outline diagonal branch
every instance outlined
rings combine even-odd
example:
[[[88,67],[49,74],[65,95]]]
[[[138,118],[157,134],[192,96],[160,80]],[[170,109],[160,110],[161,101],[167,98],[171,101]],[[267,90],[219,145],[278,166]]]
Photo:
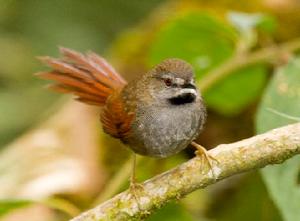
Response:
[[[300,47],[300,38],[297,38],[290,41],[275,45],[263,48],[258,49],[254,51],[246,52],[241,54],[239,53],[234,54],[233,56],[219,66],[207,73],[201,80],[198,85],[202,92],[206,91],[212,87],[216,83],[223,79],[232,74],[237,70],[254,64],[261,63],[272,63],[280,61],[284,59],[287,54],[299,51]]]
[[[71,220],[74,221],[90,221],[113,220],[139,220],[147,216],[151,212],[165,204],[172,199],[178,199],[191,192],[197,189],[202,188],[235,174],[258,168],[264,167],[270,164],[278,164],[295,155],[300,153],[300,123],[298,123],[275,129],[264,134],[255,136],[232,144],[222,144],[208,152],[220,162],[213,166],[213,172],[209,169],[208,165],[203,165],[201,159],[196,157],[182,164],[175,168],[153,178],[143,183],[143,188],[138,190],[138,196],[139,204],[135,199],[128,191],[123,192],[113,198]]]

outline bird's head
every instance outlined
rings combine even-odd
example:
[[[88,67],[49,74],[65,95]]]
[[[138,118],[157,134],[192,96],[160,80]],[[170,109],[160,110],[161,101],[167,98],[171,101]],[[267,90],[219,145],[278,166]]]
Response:
[[[148,85],[151,89],[151,96],[160,102],[167,103],[173,105],[183,105],[195,102],[198,97],[199,97],[199,93],[196,87],[194,79],[194,72],[192,66],[183,60],[173,58],[165,60],[156,66],[150,71],[148,76],[149,80]]]

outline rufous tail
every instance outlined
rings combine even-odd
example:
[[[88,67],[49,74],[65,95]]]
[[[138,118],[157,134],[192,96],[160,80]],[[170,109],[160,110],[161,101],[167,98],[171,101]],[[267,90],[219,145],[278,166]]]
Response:
[[[121,90],[127,83],[106,60],[93,52],[89,52],[85,54],[82,54],[73,50],[65,48],[60,48],[60,51],[63,56],[62,58],[58,59],[46,56],[38,58],[53,70],[37,73],[38,77],[55,81],[55,83],[50,84],[49,88],[62,93],[70,93],[76,95],[76,99],[82,102],[100,106],[104,105],[108,97],[116,91]]]

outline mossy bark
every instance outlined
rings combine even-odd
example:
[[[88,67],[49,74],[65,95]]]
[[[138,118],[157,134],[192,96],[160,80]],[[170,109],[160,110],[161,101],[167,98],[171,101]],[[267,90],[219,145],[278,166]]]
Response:
[[[209,151],[209,154],[217,159],[212,169],[198,157],[196,157],[180,165],[175,168],[144,182],[141,188],[137,190],[138,202],[128,190],[121,193],[100,205],[72,219],[72,221],[90,221],[113,220],[141,220],[146,217],[154,210],[160,207],[172,199],[178,199],[191,192],[197,189],[206,187],[207,186],[232,175],[250,170],[264,167],[271,164],[278,164],[295,155],[300,153],[300,123],[298,123],[275,129],[264,134],[255,136],[232,144],[222,144]]]

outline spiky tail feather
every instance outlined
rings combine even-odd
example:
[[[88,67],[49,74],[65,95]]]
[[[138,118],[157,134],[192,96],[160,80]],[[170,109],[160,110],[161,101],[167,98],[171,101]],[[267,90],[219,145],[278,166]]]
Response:
[[[102,106],[110,95],[117,91],[121,90],[127,83],[104,58],[92,52],[84,54],[65,48],[60,48],[60,51],[63,57],[59,59],[53,58],[47,56],[38,58],[53,70],[37,73],[38,76],[44,79],[54,80],[55,83],[48,85],[49,88],[62,93],[70,93],[76,95],[76,99],[82,102],[94,105]]]

